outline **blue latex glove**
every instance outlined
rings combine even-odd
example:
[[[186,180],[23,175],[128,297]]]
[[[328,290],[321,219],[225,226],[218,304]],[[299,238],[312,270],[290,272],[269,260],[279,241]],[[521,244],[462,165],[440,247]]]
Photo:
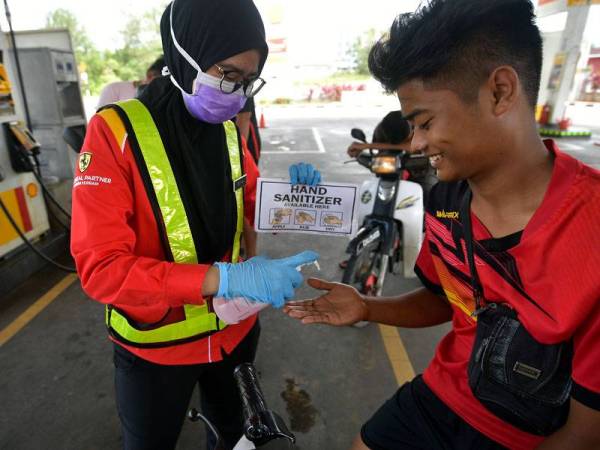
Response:
[[[275,307],[279,308],[283,306],[286,300],[294,297],[294,289],[302,285],[303,277],[296,267],[315,261],[319,258],[319,254],[312,251],[305,251],[296,255],[281,259],[270,259],[260,256],[254,257],[247,261],[235,264],[219,262],[215,264],[219,268],[220,279],[218,292],[215,296],[230,299],[237,297],[243,297],[256,301],[270,304]]]
[[[293,164],[289,166],[289,170],[290,180],[293,185],[298,184],[304,184],[312,186],[315,186],[321,182],[321,175],[320,171],[316,170],[311,164],[301,162],[297,164]]]

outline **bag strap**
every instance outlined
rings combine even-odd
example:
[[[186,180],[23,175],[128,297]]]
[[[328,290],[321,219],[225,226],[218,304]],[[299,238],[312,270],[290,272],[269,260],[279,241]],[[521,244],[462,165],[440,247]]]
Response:
[[[471,280],[471,286],[475,302],[476,310],[470,315],[476,316],[482,311],[481,304],[484,298],[483,291],[483,287],[480,281],[476,268],[474,258],[472,228],[470,207],[472,198],[472,191],[468,188],[463,196],[459,212],[459,219],[461,223],[464,237]]]

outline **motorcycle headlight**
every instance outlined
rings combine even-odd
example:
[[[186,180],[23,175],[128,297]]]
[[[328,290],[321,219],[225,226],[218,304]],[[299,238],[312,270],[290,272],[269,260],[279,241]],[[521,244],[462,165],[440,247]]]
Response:
[[[397,160],[395,156],[377,156],[373,158],[371,169],[373,173],[380,174],[388,174],[395,173],[397,169]]]

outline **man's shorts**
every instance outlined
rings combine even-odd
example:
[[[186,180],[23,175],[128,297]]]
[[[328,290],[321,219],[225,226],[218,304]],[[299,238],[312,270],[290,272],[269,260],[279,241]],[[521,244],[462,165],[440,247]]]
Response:
[[[372,450],[431,449],[456,449],[465,450],[469,449],[486,450],[504,449],[504,447],[480,433],[464,421],[442,402],[426,385],[421,376],[418,376],[410,382],[405,383],[363,426],[361,430],[361,437],[364,443]]]

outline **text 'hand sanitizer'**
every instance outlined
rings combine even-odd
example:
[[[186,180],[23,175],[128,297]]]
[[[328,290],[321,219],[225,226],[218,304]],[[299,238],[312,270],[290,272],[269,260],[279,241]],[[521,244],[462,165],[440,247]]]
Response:
[[[229,324],[236,324],[245,319],[257,313],[270,305],[266,303],[250,300],[244,297],[238,297],[228,300],[222,297],[215,297],[212,302],[213,308],[218,317],[226,323]],[[321,270],[317,260],[309,263],[303,264],[295,268],[300,272],[303,266],[314,265],[319,272]]]

